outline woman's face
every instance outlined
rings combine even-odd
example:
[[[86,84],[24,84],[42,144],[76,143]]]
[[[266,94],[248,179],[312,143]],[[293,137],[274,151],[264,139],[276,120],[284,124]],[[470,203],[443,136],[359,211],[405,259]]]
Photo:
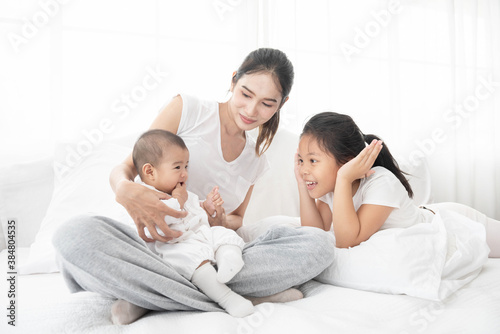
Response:
[[[268,73],[256,73],[242,76],[235,84],[232,84],[231,89],[233,95],[229,102],[229,111],[234,121],[240,129],[246,131],[251,130],[267,122],[279,109],[282,98],[281,91],[276,85],[272,75]]]
[[[310,135],[305,135],[301,137],[299,144],[298,154],[300,166],[299,172],[301,177],[306,183],[308,192],[311,197],[316,199],[321,197],[330,192],[333,192],[335,188],[337,173],[340,167],[337,163],[335,158],[325,152],[319,145],[316,139]]]

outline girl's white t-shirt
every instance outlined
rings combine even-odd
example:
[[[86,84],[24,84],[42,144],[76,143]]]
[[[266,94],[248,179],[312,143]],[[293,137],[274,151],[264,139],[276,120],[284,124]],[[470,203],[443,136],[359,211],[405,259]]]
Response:
[[[260,157],[255,153],[256,142],[246,133],[246,144],[240,155],[234,161],[226,162],[222,155],[219,110],[219,104],[215,101],[205,101],[189,95],[181,94],[183,105],[181,118],[177,133],[184,141],[189,150],[189,174],[187,182],[187,189],[197,195],[200,199],[204,199],[214,186],[219,186],[219,191],[224,202],[223,206],[227,214],[235,210],[243,202],[250,187],[270,168],[265,154]]]
[[[369,177],[361,179],[360,185],[353,198],[354,207],[356,212],[362,204],[370,204],[393,207],[394,209],[380,229],[395,228],[405,228],[419,223],[432,221],[433,216],[430,211],[421,209],[412,201],[403,185],[392,172],[383,167],[378,166],[371,168],[376,172]],[[333,209],[333,192],[331,192],[318,199],[328,204],[331,210]]]

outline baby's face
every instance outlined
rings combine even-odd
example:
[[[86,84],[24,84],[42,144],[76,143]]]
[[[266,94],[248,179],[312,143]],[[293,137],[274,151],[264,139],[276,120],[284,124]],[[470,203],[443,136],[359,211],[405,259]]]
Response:
[[[180,183],[185,183],[188,177],[189,150],[174,146],[170,148],[168,153],[159,166],[154,166],[156,170],[156,176],[150,184],[160,191],[171,194],[174,188]]]

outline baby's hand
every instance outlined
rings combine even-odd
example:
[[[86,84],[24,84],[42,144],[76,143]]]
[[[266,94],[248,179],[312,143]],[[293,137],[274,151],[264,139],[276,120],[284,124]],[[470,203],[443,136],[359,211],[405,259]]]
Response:
[[[184,208],[184,204],[185,204],[188,198],[188,195],[185,182],[181,182],[183,183],[178,183],[172,192],[172,197],[177,199],[182,210]]]
[[[374,140],[362,150],[356,157],[349,161],[340,168],[337,173],[337,179],[342,178],[352,182],[357,179],[365,178],[376,172],[371,169],[383,146],[381,140]]]
[[[222,206],[224,202],[221,197],[219,192],[217,191],[219,190],[218,186],[215,186],[212,190],[207,196],[206,200],[204,201],[202,206],[205,210],[209,216],[213,217],[214,213],[216,212],[216,208]]]

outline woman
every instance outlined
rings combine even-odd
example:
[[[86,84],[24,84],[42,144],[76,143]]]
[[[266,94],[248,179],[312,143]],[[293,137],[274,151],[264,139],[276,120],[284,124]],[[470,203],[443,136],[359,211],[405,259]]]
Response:
[[[165,129],[183,137],[190,152],[190,184],[179,184],[204,199],[208,187],[218,186],[225,203],[210,223],[236,229],[240,227],[256,180],[268,168],[264,153],[271,143],[279,125],[279,110],[287,100],[293,83],[293,67],[284,53],[278,50],[264,48],[251,52],[233,75],[231,83],[232,97],[225,103],[203,101],[187,96],[177,96],[164,108],[153,122],[151,128]],[[167,199],[168,195],[134,184],[133,179],[137,174],[130,156],[112,171],[110,181],[118,202],[124,206],[134,221],[140,236],[129,227],[106,217],[76,217],[64,224],[56,234],[53,241],[59,257],[61,270],[71,292],[87,290],[127,301],[127,305],[132,307],[132,313],[126,321],[130,322],[144,314],[139,310],[193,310],[220,311],[220,308],[147,248],[144,241],[154,241],[145,235],[144,228],[148,229],[153,239],[166,242],[171,238],[179,237],[180,233],[169,229],[164,222],[164,216],[182,217],[185,213],[171,209],[158,200]],[[333,247],[328,235],[318,229],[277,227],[246,246],[243,252],[244,268],[227,284],[233,291],[244,296],[263,297],[279,293],[314,278],[333,261]],[[260,132],[255,144],[246,132],[258,127]],[[167,236],[157,234],[156,226]]]

